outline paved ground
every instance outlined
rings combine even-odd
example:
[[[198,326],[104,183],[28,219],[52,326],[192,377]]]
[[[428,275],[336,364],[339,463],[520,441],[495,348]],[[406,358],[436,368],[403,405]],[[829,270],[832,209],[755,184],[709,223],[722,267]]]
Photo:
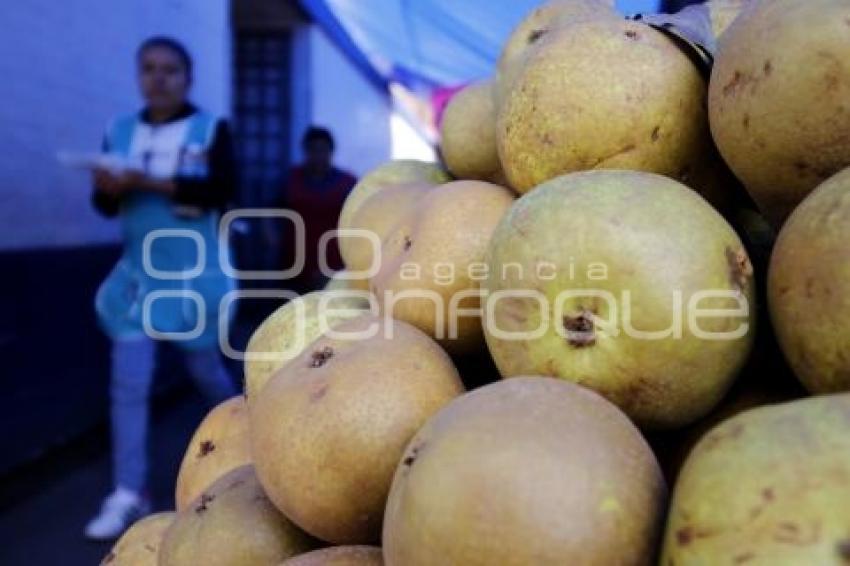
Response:
[[[99,507],[101,499],[110,489],[110,470],[106,428],[101,427],[57,451],[0,486],[0,563],[4,566],[90,566],[98,564],[110,548],[110,544],[92,543],[82,537],[83,525]],[[173,488],[180,460],[191,435],[204,413],[204,406],[192,391],[181,389],[158,402],[154,412],[151,446],[152,468],[151,491],[156,511],[173,508]]]

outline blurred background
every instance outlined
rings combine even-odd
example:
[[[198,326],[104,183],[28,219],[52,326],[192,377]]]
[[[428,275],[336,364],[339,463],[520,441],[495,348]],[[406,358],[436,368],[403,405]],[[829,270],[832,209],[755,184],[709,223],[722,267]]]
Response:
[[[97,326],[92,305],[94,293],[120,254],[118,222],[99,217],[90,205],[90,176],[61,166],[55,157],[59,150],[97,151],[109,118],[141,107],[134,67],[135,48],[150,35],[169,35],[185,43],[196,62],[191,100],[231,122],[240,178],[234,207],[263,207],[274,201],[289,168],[301,160],[301,135],[312,123],[330,128],[336,140],[335,164],[358,177],[391,157],[435,160],[436,119],[448,95],[469,82],[491,74],[501,46],[513,27],[540,2],[533,0],[231,0],[32,0],[0,3],[0,288],[0,401],[0,430],[6,431],[0,453],[0,564],[95,564],[109,545],[85,542],[81,530],[110,484],[107,417],[108,342]],[[167,347],[160,350],[153,409],[151,494],[156,509],[172,507],[174,480],[184,446],[205,411],[202,402],[186,383],[180,361]],[[261,227],[248,222],[232,235],[237,265],[245,269],[272,269],[280,253],[265,241]],[[274,302],[238,305],[231,343],[240,348]],[[621,12],[674,11],[690,2],[617,1]],[[235,383],[241,380],[241,364],[228,362]]]

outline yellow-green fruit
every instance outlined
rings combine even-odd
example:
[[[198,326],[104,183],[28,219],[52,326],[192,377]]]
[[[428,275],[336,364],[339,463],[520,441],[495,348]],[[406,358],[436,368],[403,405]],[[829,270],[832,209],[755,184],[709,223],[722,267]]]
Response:
[[[348,296],[344,293],[321,291],[306,294],[291,300],[272,313],[254,332],[246,348],[246,358],[244,364],[246,399],[251,403],[275,371],[296,357],[326,330],[343,321],[352,319],[368,311],[369,303],[364,297]]]
[[[361,236],[348,240],[344,248],[344,260],[348,269],[365,275],[372,275],[375,268],[380,268],[383,263],[383,258],[375,252],[380,252],[382,242],[398,223],[416,211],[420,200],[429,193],[440,189],[440,186],[423,183],[411,183],[388,187],[368,198],[359,207],[351,222],[350,228],[367,232],[373,236],[373,242]]]
[[[462,309],[477,310],[481,304],[477,293],[486,267],[484,260],[488,244],[495,228],[514,202],[514,194],[502,187],[482,181],[454,181],[429,192],[387,233],[381,249],[382,261],[381,269],[371,282],[374,290],[381,301],[381,305],[392,317],[412,324],[438,341],[451,352],[467,352],[484,347],[480,318],[462,313]]]
[[[281,566],[383,566],[382,550],[378,547],[368,546],[339,546],[313,551],[285,561]]]
[[[662,33],[640,22],[602,19],[571,25],[546,36],[528,61],[500,110],[497,125],[498,150],[503,168],[512,187],[524,194],[539,184],[564,173],[593,169],[630,169],[658,173],[681,180],[687,178],[710,151],[710,138],[705,104],[706,82],[686,53]]]
[[[159,566],[273,566],[288,558],[316,548],[318,543],[295,526],[269,501],[257,480],[253,466],[247,465],[234,470],[219,479],[187,508],[178,513],[172,525],[165,534],[160,551]]]
[[[726,31],[720,44],[711,78],[709,101],[711,128],[721,153],[769,219],[779,226],[791,211],[820,183],[850,164],[850,4],[845,0],[773,0],[753,3]]]
[[[846,169],[821,185],[791,215],[779,234],[771,259],[768,280],[768,302],[777,338],[790,365],[807,389],[814,393],[826,393],[850,390],[850,169]]]
[[[718,564],[744,564],[748,566],[845,565],[850,561],[850,493],[846,480],[850,475],[850,436],[846,433],[850,418],[850,394],[805,399],[747,411],[723,423],[704,436],[689,456],[676,484],[669,515],[661,565],[712,566]]]
[[[530,374],[556,376],[588,386],[614,402],[641,426],[673,429],[702,417],[720,400],[749,354],[752,342],[755,310],[752,266],[740,239],[726,221],[698,195],[677,182],[659,175],[628,171],[592,171],[558,177],[518,200],[495,231],[488,254],[489,276],[482,285],[489,297],[483,320],[488,347],[503,377]]]
[[[101,566],[157,566],[159,549],[165,532],[174,520],[175,512],[164,512],[148,516],[134,523],[120,538],[101,562]]]
[[[492,81],[484,81],[467,86],[452,97],[444,112],[441,127],[441,146],[443,158],[448,168],[456,177],[464,179],[476,179],[494,182],[502,175],[496,145],[496,120]]]
[[[327,282],[322,290],[329,291],[360,290],[368,291],[368,279],[363,278],[351,279],[351,272],[348,270],[342,270],[335,273]]]
[[[251,437],[257,472],[268,495],[284,513],[307,532],[335,544],[367,544],[377,541],[393,471],[409,439],[430,416],[464,390],[457,372],[447,354],[422,332],[403,322],[365,316],[340,325],[334,330],[347,336],[320,338],[304,353],[280,370],[260,395],[251,412]]]
[[[521,71],[529,54],[540,44],[540,40],[549,33],[572,23],[599,18],[621,18],[620,14],[615,10],[613,0],[555,0],[546,3],[532,11],[514,30],[504,46],[499,59],[493,94],[497,103],[503,100]]]
[[[219,477],[236,468],[251,463],[247,410],[244,397],[238,396],[222,403],[216,407],[207,415],[193,435],[182,461],[176,482],[175,499],[176,510],[180,511],[185,508]]]
[[[413,160],[395,160],[382,165],[365,175],[350,192],[345,202],[339,218],[338,229],[343,230],[354,228],[353,223],[354,218],[361,205],[371,197],[389,187],[411,184],[425,184],[436,185],[449,181],[451,177],[438,164]],[[347,263],[347,259],[351,254],[351,246],[363,245],[360,238],[341,236],[338,240],[341,255],[348,268],[353,268]]]
[[[666,491],[658,464],[645,440],[622,412],[594,392],[567,382],[537,376],[490,384],[465,395],[445,407],[420,430],[408,446],[393,481],[383,529],[384,557],[388,566],[539,566],[572,564],[625,565],[648,565],[652,562],[665,508]]]
[[[719,39],[732,23],[742,12],[749,5],[754,4],[753,0],[709,0],[704,4],[708,9],[714,37]]]

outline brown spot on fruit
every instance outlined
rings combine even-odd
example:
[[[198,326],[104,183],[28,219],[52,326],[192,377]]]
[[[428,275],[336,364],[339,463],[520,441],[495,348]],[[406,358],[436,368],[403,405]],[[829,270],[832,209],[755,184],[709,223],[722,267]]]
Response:
[[[418,444],[411,449],[410,454],[403,459],[403,465],[408,468],[412,466],[415,462],[422,450],[426,446],[424,442]]]
[[[825,85],[827,92],[834,92],[838,90],[840,86],[840,78],[834,74],[830,73],[825,76]]]
[[[528,44],[533,44],[540,40],[549,30],[543,29],[537,29],[530,32],[527,40]]]
[[[845,538],[845,539],[838,541],[836,545],[836,549],[837,553],[842,560],[847,563],[850,563],[850,538]]]
[[[313,368],[319,368],[326,364],[328,360],[333,357],[334,353],[333,349],[329,347],[325,347],[318,351],[314,351],[311,356],[310,367]]]
[[[687,546],[696,539],[701,538],[706,538],[711,536],[714,534],[712,531],[696,529],[694,526],[689,525],[679,529],[676,533],[676,537],[677,541],[680,546]]]
[[[764,62],[763,69],[765,76],[770,76],[773,70],[772,62],[769,59]]]
[[[658,140],[660,136],[660,126],[656,126],[653,130],[651,134],[651,140],[654,142],[658,141]]]
[[[735,564],[742,564],[751,560],[756,557],[753,552],[747,552],[735,556],[734,559]]]
[[[216,446],[213,442],[209,440],[204,440],[206,441],[201,442],[197,456],[199,458],[203,457],[207,455],[215,450]]]
[[[814,297],[815,278],[811,277],[807,277],[805,284],[805,296],[810,299]]]
[[[817,543],[820,536],[820,525],[816,523],[809,528],[805,528],[798,524],[790,522],[782,522],[777,525],[772,538],[775,541],[780,543],[798,545],[804,546]]]
[[[729,267],[730,281],[737,289],[742,290],[746,287],[753,275],[753,267],[744,248],[734,249],[727,247],[725,252]]]
[[[405,251],[409,250],[412,246],[412,240],[408,237],[410,236],[405,236],[403,242],[403,248]]]
[[[634,30],[627,30],[624,35],[628,38],[633,40],[637,40],[640,36],[638,32]]]
[[[744,129],[749,129],[750,123],[750,118],[749,114],[745,114],[743,117],[742,121],[742,125]]]
[[[723,96],[727,97],[736,94],[746,86],[751,84],[754,89],[761,77],[755,77],[750,74],[746,74],[739,70],[735,70],[732,77],[722,89]]]
[[[704,437],[703,446],[705,450],[712,450],[722,443],[727,440],[733,440],[739,438],[743,432],[744,428],[744,425],[740,423],[734,423],[729,429],[725,428],[721,430],[710,432]]]
[[[326,394],[329,388],[329,385],[325,383],[320,386],[310,393],[310,402],[316,402],[323,398]]]
[[[564,327],[567,332],[567,342],[572,346],[578,348],[586,347],[594,345],[596,341],[595,329],[592,312],[583,309],[577,316],[564,316],[562,322]]]
[[[157,549],[153,545],[147,544],[144,545],[145,550],[152,553],[156,553]]]
[[[212,502],[215,498],[215,496],[205,493],[201,495],[198,505],[195,509],[195,514],[201,514],[208,510],[208,504]]]
[[[764,488],[761,492],[761,497],[763,501],[759,504],[751,508],[749,512],[749,516],[750,520],[754,520],[760,516],[768,505],[773,501],[774,497],[774,493],[772,488]]]
[[[593,169],[597,167],[610,160],[635,150],[636,146],[634,143],[630,143],[613,152],[610,154],[597,159],[589,164],[586,169]]]
[[[727,96],[733,93],[741,83],[743,79],[743,74],[739,71],[736,70],[733,75],[732,79],[723,87],[723,95]]]

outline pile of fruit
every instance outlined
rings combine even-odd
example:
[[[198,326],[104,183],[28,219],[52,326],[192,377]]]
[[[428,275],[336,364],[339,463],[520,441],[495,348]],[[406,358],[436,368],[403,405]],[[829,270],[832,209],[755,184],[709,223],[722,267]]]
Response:
[[[176,487],[176,512],[152,516],[132,526],[104,561],[109,564],[212,565],[567,565],[850,564],[850,392],[850,338],[850,3],[846,0],[711,0],[673,17],[622,18],[606,0],[560,0],[538,8],[511,34],[492,80],[470,86],[454,98],[443,116],[441,152],[446,166],[409,161],[391,162],[368,174],[353,190],[340,217],[340,249],[347,268],[328,287],[285,304],[257,329],[246,352],[245,395],[214,408],[193,436]]]

